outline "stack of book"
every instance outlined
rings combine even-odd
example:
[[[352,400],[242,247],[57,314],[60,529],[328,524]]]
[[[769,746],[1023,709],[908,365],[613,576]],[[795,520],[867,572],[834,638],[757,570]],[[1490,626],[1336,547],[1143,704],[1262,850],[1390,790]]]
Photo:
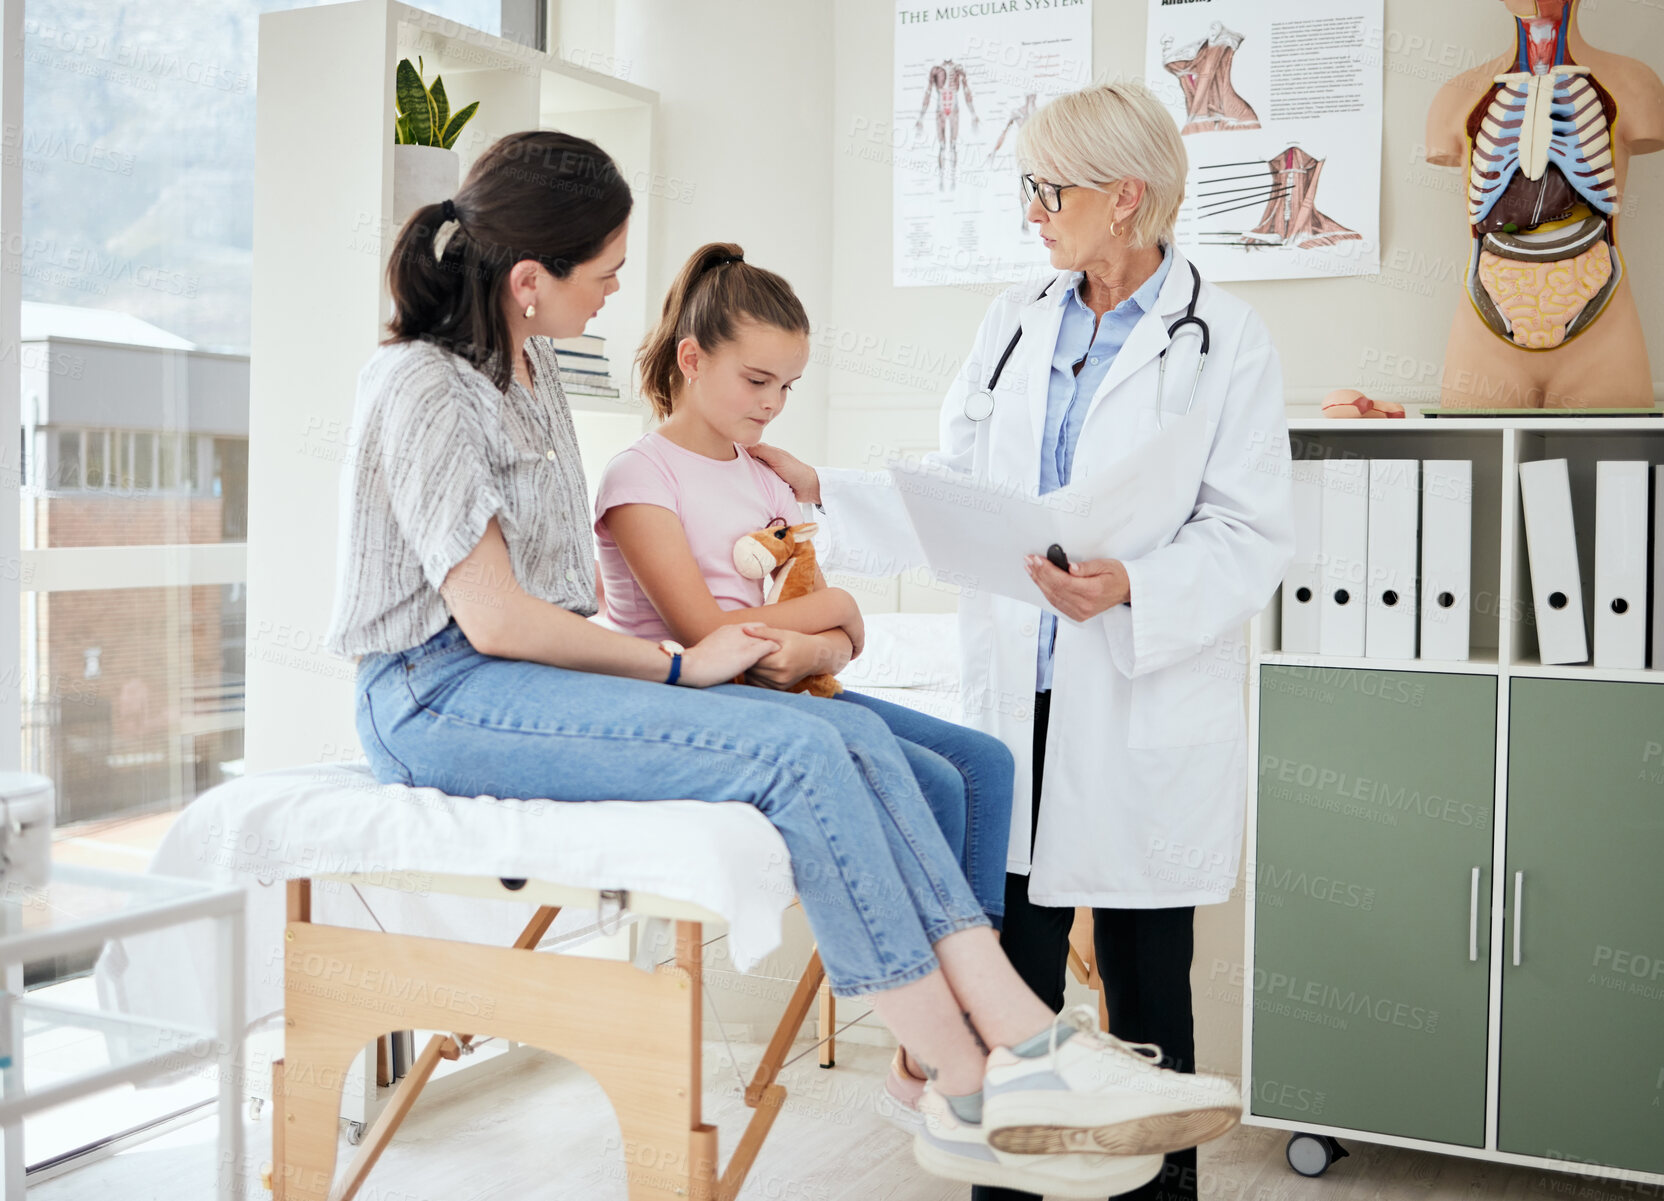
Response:
[[[564,391],[569,394],[593,396],[617,399],[620,393],[611,375],[603,337],[585,334],[575,337],[551,339],[559,367],[559,377]]]

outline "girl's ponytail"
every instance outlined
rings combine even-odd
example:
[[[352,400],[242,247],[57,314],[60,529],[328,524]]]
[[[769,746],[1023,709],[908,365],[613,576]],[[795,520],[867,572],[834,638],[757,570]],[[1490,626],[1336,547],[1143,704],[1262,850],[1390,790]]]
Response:
[[[746,319],[807,336],[810,330],[807,314],[791,287],[781,276],[745,262],[741,246],[731,243],[708,243],[694,252],[675,279],[666,297],[658,327],[645,339],[636,356],[640,390],[661,422],[671,415],[680,378],[676,351],[683,338],[691,337],[708,353],[732,339],[738,320]]]

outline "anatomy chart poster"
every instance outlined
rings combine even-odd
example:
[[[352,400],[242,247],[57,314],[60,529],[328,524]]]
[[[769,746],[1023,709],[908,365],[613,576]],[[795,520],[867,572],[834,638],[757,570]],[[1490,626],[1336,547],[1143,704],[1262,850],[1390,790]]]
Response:
[[[896,286],[956,285],[1020,281],[1046,269],[1047,257],[1035,231],[1025,220],[1015,148],[1018,132],[1027,117],[1054,97],[1091,82],[1091,5],[1085,0],[997,0],[925,6],[900,0],[896,7],[894,49],[895,109],[893,130],[894,282]]]
[[[1191,167],[1177,230],[1178,243],[1208,277],[1218,280],[1288,279],[1378,273],[1381,175],[1383,0],[1150,0],[1146,76],[1181,128]]]

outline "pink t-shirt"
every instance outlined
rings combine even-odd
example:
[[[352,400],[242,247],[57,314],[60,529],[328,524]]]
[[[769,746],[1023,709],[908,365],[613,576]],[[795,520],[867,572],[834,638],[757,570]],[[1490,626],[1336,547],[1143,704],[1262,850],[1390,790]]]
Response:
[[[603,519],[611,507],[634,503],[652,504],[673,511],[680,520],[690,548],[714,599],[723,610],[757,607],[764,602],[766,580],[745,579],[734,566],[733,549],[739,538],[780,518],[797,525],[802,512],[788,485],[736,443],[736,459],[717,461],[681,447],[656,432],[648,434],[614,457],[603,471],[597,489],[595,522],[607,619],[635,636],[663,639],[671,633],[634,578],[621,552],[606,530]]]

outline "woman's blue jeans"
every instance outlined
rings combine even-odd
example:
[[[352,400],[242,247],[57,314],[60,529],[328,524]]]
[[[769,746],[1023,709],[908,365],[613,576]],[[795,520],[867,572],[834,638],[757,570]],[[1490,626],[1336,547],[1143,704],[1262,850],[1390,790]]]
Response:
[[[848,997],[889,990],[926,976],[939,965],[931,947],[952,932],[989,923],[927,806],[895,738],[878,717],[858,706],[822,701],[818,709],[764,702],[759,689],[728,685],[701,691],[480,655],[453,622],[418,648],[364,656],[358,667],[357,729],[378,780],[433,787],[452,795],[571,801],[690,799],[752,803],[780,831],[792,860],[796,886],[835,995]]]

